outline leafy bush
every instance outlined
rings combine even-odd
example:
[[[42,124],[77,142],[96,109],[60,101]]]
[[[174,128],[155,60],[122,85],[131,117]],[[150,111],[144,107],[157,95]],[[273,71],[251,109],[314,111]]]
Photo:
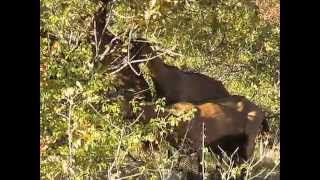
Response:
[[[172,174],[179,165],[178,159],[182,154],[170,146],[162,136],[170,131],[161,119],[154,119],[146,126],[135,120],[125,119],[122,112],[121,97],[108,98],[107,94],[117,93],[117,82],[113,76],[93,72],[91,45],[85,40],[91,31],[90,25],[94,12],[101,6],[101,2],[84,0],[41,0],[41,47],[40,51],[41,93],[41,136],[40,140],[41,160],[41,179],[61,179],[67,177],[73,179],[99,178],[144,177],[148,179],[161,179]],[[278,173],[280,160],[279,149],[280,98],[279,89],[279,63],[280,59],[279,44],[279,2],[259,0],[256,3],[244,0],[186,1],[157,0],[143,1],[121,0],[115,2],[109,30],[118,35],[135,27],[133,37],[144,37],[153,42],[158,43],[162,50],[170,52],[161,57],[168,63],[185,70],[192,70],[222,81],[231,93],[245,96],[262,107],[268,114],[268,120],[271,126],[271,135],[258,137],[255,155],[250,162],[244,164],[249,170],[247,178],[270,176]],[[225,180],[239,174],[240,169],[226,160],[220,173]],[[152,153],[143,150],[142,140],[157,141],[159,150]],[[205,149],[205,167],[207,175],[214,171],[213,163],[215,159]],[[172,149],[174,156],[167,157],[167,149]],[[165,105],[159,101],[159,108]]]

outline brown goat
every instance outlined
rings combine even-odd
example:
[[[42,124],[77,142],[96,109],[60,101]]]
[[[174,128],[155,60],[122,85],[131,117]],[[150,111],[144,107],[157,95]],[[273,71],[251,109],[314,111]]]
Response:
[[[208,100],[212,100],[226,97],[230,96],[229,92],[227,91],[222,82],[215,80],[204,75],[198,73],[188,72],[183,71],[173,66],[166,65],[160,58],[156,58],[147,62],[147,66],[151,73],[151,77],[154,83],[157,96],[166,98],[167,104],[171,104],[179,102],[202,102]],[[146,41],[142,39],[138,39],[132,43],[133,45],[132,52],[138,52],[134,59],[144,59],[156,55],[150,46]]]
[[[106,25],[107,21],[106,20],[108,12],[108,9],[106,5],[98,9],[98,10],[94,15],[93,20],[91,23],[91,29],[94,30],[90,32],[90,37],[89,35],[88,39],[90,42],[93,55],[96,57],[105,53],[105,56],[100,60],[107,64],[110,64],[112,60],[113,60],[115,56],[112,56],[112,50],[114,50],[118,48],[123,44],[119,38],[111,33],[107,28]]]
[[[94,58],[94,67],[103,67],[101,68],[109,67],[113,61],[117,58],[121,60],[125,59],[127,54],[122,52],[121,51],[121,46],[123,46],[123,42],[109,31],[106,26],[107,21],[106,21],[108,10],[107,6],[103,6],[95,13],[93,21],[91,24],[93,31],[89,36],[89,40],[92,46],[91,46]],[[151,94],[149,90],[149,86],[143,77],[144,76],[138,76],[132,71],[130,67],[126,67],[120,71],[115,74],[115,77],[118,82],[119,88],[117,92],[119,94],[120,89],[124,91],[123,97],[124,95],[123,109],[127,118],[132,118],[132,109],[129,103],[129,101],[136,97],[141,97],[148,101],[152,100]],[[132,64],[132,67],[137,70],[139,69],[138,64]],[[111,73],[108,70],[107,73]]]
[[[205,146],[209,147],[216,152],[217,145],[222,145],[222,147],[228,147],[234,142],[224,142],[228,139],[243,139],[239,145],[239,154],[242,159],[247,160],[252,154],[254,149],[255,139],[264,118],[264,113],[253,103],[252,103],[242,96],[230,96],[230,97],[222,99],[218,101],[211,101],[199,104],[194,104],[186,102],[178,103],[175,104],[170,108],[164,112],[159,114],[152,109],[155,107],[148,105],[143,107],[144,112],[143,119],[144,123],[147,123],[152,118],[159,117],[165,117],[170,114],[178,112],[183,112],[188,111],[194,108],[197,110],[195,117],[188,121],[183,122],[176,127],[175,134],[168,136],[168,140],[172,145],[176,146],[181,143],[180,141],[187,132],[187,138],[191,140],[191,148],[195,151],[201,150],[202,145],[202,123],[204,123],[205,133],[204,131],[205,138],[204,140]],[[231,149],[223,149],[229,154],[233,152],[236,147],[232,145]],[[178,141],[174,141],[174,137],[178,137]]]

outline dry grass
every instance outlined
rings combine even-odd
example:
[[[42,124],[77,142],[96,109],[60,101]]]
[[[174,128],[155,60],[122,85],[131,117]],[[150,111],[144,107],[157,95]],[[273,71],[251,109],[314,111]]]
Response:
[[[280,1],[278,0],[256,0],[256,5],[258,6],[261,17],[266,21],[270,22],[271,23],[275,23],[279,22],[280,16]]]
[[[280,144],[279,139],[276,138],[276,134],[270,134],[266,135],[260,135],[256,140],[256,145],[253,157],[245,163],[238,167],[233,160],[232,162],[232,157],[225,156],[220,160],[205,149],[204,172],[206,179],[223,180],[230,180],[237,179],[240,177],[243,167],[247,170],[243,175],[245,180],[257,180],[261,179],[270,180],[276,180],[280,179]],[[177,151],[173,153],[174,155],[170,157],[167,156],[166,151],[160,151],[148,152],[149,153],[142,155],[146,152],[140,152],[140,158],[143,156],[144,163],[137,166],[135,166],[135,171],[119,177],[121,180],[125,176],[131,177],[134,179],[160,179],[181,180],[187,178],[187,172],[196,172],[198,168],[196,154],[188,155],[184,155]],[[110,173],[108,177],[113,177]],[[218,164],[220,168],[216,169]],[[179,162],[176,160],[180,159]]]

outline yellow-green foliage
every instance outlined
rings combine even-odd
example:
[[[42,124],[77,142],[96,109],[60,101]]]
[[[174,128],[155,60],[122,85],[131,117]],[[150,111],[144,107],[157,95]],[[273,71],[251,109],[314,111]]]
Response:
[[[129,120],[123,118],[121,106],[121,98],[107,98],[105,94],[116,93],[117,84],[113,77],[92,72],[92,57],[91,46],[86,40],[93,14],[101,5],[98,1],[80,0],[41,0],[41,33],[46,34],[40,39],[41,47],[40,51],[41,91],[41,135],[40,139],[41,161],[41,179],[62,179],[67,176],[71,179],[104,178],[118,178],[126,176],[137,177],[144,177],[148,179],[163,179],[171,173],[178,166],[177,162],[180,152],[172,148],[164,139],[165,135],[170,132],[170,123],[173,127],[179,119],[171,117],[165,124],[162,119],[156,118],[146,125],[142,125],[138,120]],[[113,13],[109,28],[115,34],[126,32],[131,28],[136,28],[132,37],[143,37],[158,44],[162,48],[181,55],[172,57],[172,53],[162,56],[165,61],[182,69],[201,73],[222,81],[229,91],[233,94],[243,95],[263,108],[268,114],[272,132],[270,138],[261,137],[257,142],[255,157],[245,165],[250,171],[246,178],[257,176],[270,176],[279,171],[279,124],[280,120],[279,69],[280,54],[279,50],[279,20],[275,8],[279,6],[279,1],[271,1],[257,0],[257,5],[252,1],[240,0],[192,1],[152,0],[144,1],[121,0],[115,2]],[[155,141],[158,136],[162,137],[158,143],[160,150],[152,153],[142,151],[141,140]],[[237,167],[231,168],[232,163],[226,162],[221,174],[226,179],[239,174]],[[206,150],[206,173],[212,172],[214,160]],[[175,155],[167,157],[166,151],[171,148]],[[144,163],[135,162],[129,155],[144,161]],[[57,40],[50,39],[48,33],[56,36]],[[165,105],[159,101],[157,107],[161,109]],[[271,162],[267,166],[264,159]]]

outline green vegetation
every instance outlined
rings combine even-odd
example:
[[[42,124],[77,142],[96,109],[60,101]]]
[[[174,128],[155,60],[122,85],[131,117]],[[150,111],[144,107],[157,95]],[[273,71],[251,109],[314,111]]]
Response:
[[[121,97],[106,98],[105,94],[116,93],[117,82],[113,76],[94,72],[93,70],[91,45],[86,40],[90,30],[90,24],[94,13],[101,6],[101,2],[85,0],[41,0],[41,61],[40,65],[41,79],[41,135],[40,139],[41,163],[41,179],[134,179],[138,177],[149,179],[164,179],[175,171],[178,176],[182,176],[183,172],[179,174],[176,169],[182,163],[177,161],[181,155],[162,138],[171,130],[166,128],[166,123],[174,124],[174,119],[165,122],[159,118],[153,119],[145,127],[137,121],[125,119],[122,112]],[[267,113],[271,131],[269,135],[261,136],[257,139],[255,154],[251,161],[242,165],[248,168],[247,180],[279,175],[280,165],[280,130],[280,93],[279,80],[280,52],[279,0],[258,0],[254,1],[240,0],[204,0],[200,1],[190,0],[181,1],[165,0],[115,0],[112,16],[108,29],[116,35],[121,35],[135,27],[133,37],[142,37],[158,44],[161,49],[171,52],[162,56],[165,62],[185,70],[198,72],[222,81],[231,93],[245,96],[263,108]],[[222,170],[216,173],[221,174],[224,180],[240,175],[240,167],[235,167],[227,156],[222,163]],[[204,148],[206,176],[211,176],[215,170],[213,165],[217,160],[210,155],[209,150]],[[143,151],[141,140],[157,141],[160,149],[153,152]],[[172,149],[174,153],[172,157],[167,156],[167,149]],[[159,107],[165,106],[160,98],[157,102]],[[128,40],[123,35],[122,40]]]

